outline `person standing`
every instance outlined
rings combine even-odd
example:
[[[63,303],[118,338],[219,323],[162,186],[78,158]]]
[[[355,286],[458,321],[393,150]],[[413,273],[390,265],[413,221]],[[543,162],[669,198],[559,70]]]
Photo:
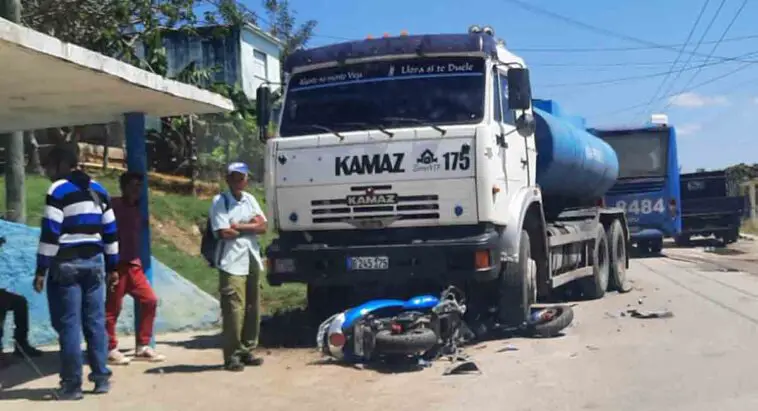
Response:
[[[227,169],[227,182],[229,190],[221,193],[214,198],[209,212],[212,230],[219,239],[216,250],[216,266],[219,271],[219,290],[222,315],[223,355],[225,368],[230,371],[242,371],[246,365],[259,367],[263,362],[262,358],[255,356],[254,351],[257,347],[260,328],[260,277],[263,267],[257,235],[267,232],[267,221],[255,197],[244,190],[247,186],[249,169],[246,164],[240,162],[230,163]]]
[[[140,205],[144,180],[144,174],[128,172],[121,175],[119,180],[122,197],[113,197],[112,204],[118,226],[119,262],[117,269],[119,278],[115,287],[109,288],[106,299],[106,325],[109,341],[108,362],[113,365],[127,365],[132,361],[119,350],[116,332],[116,324],[122,307],[124,295],[128,294],[137,302],[139,318],[136,333],[136,347],[134,359],[151,362],[162,362],[166,357],[158,353],[150,346],[156,314],[158,300],[144,273],[140,253],[141,232],[147,221],[140,213]]]
[[[47,193],[38,251],[36,273],[33,285],[36,292],[41,293],[47,279],[47,293],[51,322],[59,337],[60,353],[60,389],[56,392],[58,400],[77,400],[82,398],[82,367],[81,336],[83,332],[87,345],[86,351],[91,372],[88,379],[95,384],[93,393],[104,394],[110,390],[111,371],[107,366],[107,339],[105,329],[105,295],[106,271],[111,285],[119,281],[115,271],[118,260],[117,226],[107,191],[84,172],[77,169],[78,159],[74,152],[63,147],[55,147],[49,153],[44,164],[46,174],[53,182]]]

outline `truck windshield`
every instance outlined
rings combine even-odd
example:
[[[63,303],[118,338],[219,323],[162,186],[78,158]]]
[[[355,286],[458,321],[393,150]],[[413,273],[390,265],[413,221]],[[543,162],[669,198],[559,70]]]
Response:
[[[668,131],[636,131],[635,132],[613,133],[598,133],[598,135],[612,147],[616,153],[619,161],[619,179],[654,177],[666,177],[668,149]]]
[[[483,58],[469,57],[434,57],[360,63],[313,70],[293,75],[290,79],[279,134],[283,137],[314,133],[323,133],[324,127],[339,133],[381,127],[385,128],[477,123],[482,120],[484,111],[485,63]]]

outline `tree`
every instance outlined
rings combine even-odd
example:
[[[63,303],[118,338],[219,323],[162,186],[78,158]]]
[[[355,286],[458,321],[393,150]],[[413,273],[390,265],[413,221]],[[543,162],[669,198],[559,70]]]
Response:
[[[115,57],[141,68],[163,76],[168,74],[167,54],[162,39],[167,30],[177,30],[196,36],[198,26],[216,25],[220,36],[226,28],[250,23],[261,26],[258,22],[264,20],[236,0],[22,0],[24,7],[23,22],[31,28],[100,53]],[[152,133],[153,138],[159,139],[180,158],[176,167],[188,166],[191,179],[195,177],[196,143],[194,136],[199,132],[208,131],[213,124],[206,124],[208,119],[231,124],[232,128],[221,133],[227,136],[249,156],[262,157],[262,145],[250,137],[255,135],[254,107],[237,85],[220,85],[211,83],[212,68],[199,69],[193,62],[173,77],[179,81],[211,89],[230,98],[236,106],[235,112],[219,117],[208,116],[206,121],[195,116],[167,119],[163,123],[165,131]],[[297,25],[296,14],[291,8],[288,0],[263,0],[262,5],[267,18],[267,31],[284,42],[283,60],[293,51],[306,45],[312,36],[317,23],[313,19]],[[208,5],[213,6],[198,18],[198,7]]]

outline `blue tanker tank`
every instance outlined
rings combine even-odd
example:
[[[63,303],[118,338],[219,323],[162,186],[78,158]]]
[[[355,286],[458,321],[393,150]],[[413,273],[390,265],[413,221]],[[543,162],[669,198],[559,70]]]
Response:
[[[563,116],[556,102],[549,100],[534,100],[533,105],[536,122],[535,138],[538,156],[537,161],[536,180],[546,197],[561,198],[578,203],[589,201],[602,197],[617,181],[619,166],[617,155],[610,145],[586,131],[583,126],[583,119],[575,117]]]

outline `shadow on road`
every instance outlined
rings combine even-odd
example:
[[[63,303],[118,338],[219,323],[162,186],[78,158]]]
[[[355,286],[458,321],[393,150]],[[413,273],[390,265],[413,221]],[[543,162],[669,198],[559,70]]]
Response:
[[[223,364],[201,365],[177,364],[179,365],[173,365],[158,367],[146,370],[144,374],[173,374],[196,373],[211,371],[218,371],[223,370]]]
[[[0,390],[0,401],[24,400],[33,401],[54,401],[54,390],[47,388],[31,388],[29,389],[6,390],[4,389]]]
[[[315,340],[318,325],[312,319],[305,310],[300,309],[278,313],[264,318],[261,323],[261,334],[258,342],[262,348],[310,348],[315,347]],[[222,335],[218,332],[216,333],[196,336],[189,340],[179,341],[165,341],[161,344],[195,350],[222,349]]]
[[[13,362],[7,367],[0,369],[0,399],[3,399],[3,394],[7,389],[58,373],[58,352],[46,352],[42,357],[27,359],[13,358]]]
[[[316,360],[308,363],[307,366],[331,366],[352,369],[365,370],[369,370],[384,374],[392,374],[417,372],[429,367],[414,361],[408,361],[380,362],[367,364],[363,365],[341,362],[331,359],[323,359],[321,360]]]

